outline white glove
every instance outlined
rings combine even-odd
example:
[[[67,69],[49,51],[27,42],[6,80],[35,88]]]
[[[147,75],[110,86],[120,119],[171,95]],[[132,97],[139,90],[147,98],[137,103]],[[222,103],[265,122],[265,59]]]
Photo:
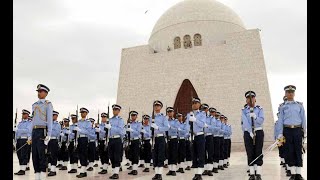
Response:
[[[253,137],[254,136],[252,132],[250,132],[250,135],[252,139]]]
[[[193,116],[192,115],[189,119],[189,121],[194,122],[196,121],[196,118]]]
[[[65,133],[60,133],[60,137],[61,135],[63,138],[64,134]]]
[[[72,131],[68,130],[67,129],[66,134],[71,134],[71,132]]]
[[[110,129],[111,128],[111,124],[107,124],[106,123],[105,128]]]
[[[278,139],[282,138],[283,134],[279,134],[277,138]]]
[[[250,113],[250,118],[253,117],[253,119],[256,119],[257,117],[255,113]]]
[[[44,140],[44,144],[47,145],[48,145],[48,143],[50,140],[50,136],[46,136]]]
[[[131,128],[127,128],[126,131],[131,132],[134,130]]]
[[[95,132],[100,132],[100,128],[95,128]]]
[[[152,122],[151,127],[157,130],[160,128],[154,123],[153,124]]]
[[[182,129],[180,128],[178,128],[178,131],[182,131]]]
[[[141,131],[142,133],[146,133],[146,132],[143,128]]]
[[[73,129],[79,132],[81,132],[81,129],[78,127],[76,127]]]
[[[204,127],[207,128],[208,128],[208,126],[205,122]]]
[[[17,129],[19,128],[15,127],[14,126],[13,131],[17,131]]]

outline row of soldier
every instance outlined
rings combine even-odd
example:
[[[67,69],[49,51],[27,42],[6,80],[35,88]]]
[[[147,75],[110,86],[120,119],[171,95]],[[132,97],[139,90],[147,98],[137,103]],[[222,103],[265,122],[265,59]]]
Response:
[[[116,104],[112,106],[114,116],[107,121],[106,113],[102,116],[102,123],[94,129],[93,123],[86,119],[89,112],[86,108],[80,108],[81,119],[77,120],[77,115],[73,115],[73,123],[66,132],[55,131],[53,126],[60,126],[53,121],[54,113],[51,102],[45,99],[49,91],[48,87],[41,84],[37,88],[39,101],[33,104],[32,108],[33,116],[28,137],[26,144],[32,143],[32,158],[35,171],[36,179],[43,179],[46,175],[45,151],[46,145],[55,143],[59,134],[63,138],[67,133],[69,140],[73,135],[74,150],[70,154],[71,171],[77,172],[77,159],[71,157],[73,155],[79,158],[81,166],[79,178],[88,176],[86,171],[92,167],[87,168],[88,164],[88,151],[96,152],[89,147],[95,147],[95,133],[107,134],[104,144],[99,143],[99,147],[104,145],[106,151],[100,158],[103,165],[101,173],[107,173],[108,158],[110,160],[114,174],[109,179],[118,179],[123,150],[124,139],[128,142],[130,149],[127,157],[131,162],[132,170],[129,174],[136,175],[139,156],[141,141],[142,137],[144,150],[153,153],[143,153],[147,169],[152,160],[155,172],[154,180],[161,179],[165,160],[168,159],[169,169],[168,175],[175,175],[176,165],[179,167],[178,172],[183,172],[183,165],[185,160],[188,167],[191,163],[196,172],[193,180],[202,179],[202,174],[211,176],[213,172],[227,167],[230,150],[230,144],[231,126],[226,123],[227,119],[206,104],[202,104],[199,98],[192,98],[192,111],[184,117],[177,112],[177,121],[173,116],[173,107],[166,108],[167,115],[160,113],[163,103],[157,100],[153,104],[153,111],[152,116],[143,115],[143,125],[137,121],[137,112],[131,110],[129,122],[126,126],[123,119],[119,115],[122,106]],[[275,138],[280,147],[283,143],[280,139],[288,139],[283,148],[289,150],[285,155],[286,162],[291,173],[290,180],[303,179],[301,175],[302,159],[301,153],[302,137],[306,137],[306,123],[303,104],[293,99],[296,86],[290,85],[284,88],[288,100],[279,108],[279,118],[275,128]],[[247,104],[242,110],[241,122],[243,131],[249,169],[249,180],[261,180],[261,173],[263,161],[262,151],[264,139],[263,125],[264,119],[263,108],[255,103],[256,93],[248,90],[245,94]],[[184,153],[177,153],[178,149],[184,148],[184,138],[186,146],[186,156],[184,160]],[[55,170],[53,160],[49,158],[51,163],[50,174]],[[187,147],[191,147],[192,160],[187,153],[191,152]],[[104,140],[103,136],[99,136],[99,141]],[[209,110],[210,116],[206,115]],[[149,144],[151,138],[151,149]],[[186,130],[186,134],[182,133]]]
[[[63,162],[59,170],[67,170],[67,161],[69,157],[71,169],[67,172],[72,173],[77,173],[78,158],[81,166],[80,173],[76,176],[80,178],[88,176],[86,172],[93,170],[93,166],[96,151],[100,156],[102,167],[100,174],[106,174],[110,159],[113,171],[113,175],[108,178],[113,179],[119,179],[120,162],[122,162],[123,144],[128,144],[130,148],[128,158],[131,162],[132,166],[132,171],[128,174],[137,175],[137,168],[141,151],[143,151],[141,158],[145,161],[146,167],[144,172],[149,172],[150,162],[152,161],[155,172],[153,179],[162,179],[162,173],[164,164],[167,158],[169,170],[168,175],[176,176],[176,172],[184,173],[184,165],[187,165],[186,170],[190,170],[190,168],[198,168],[194,179],[201,179],[201,175],[206,175],[213,176],[212,172],[218,173],[218,168],[222,170],[228,167],[229,163],[231,140],[230,142],[231,130],[231,126],[227,124],[227,117],[217,112],[215,108],[211,108],[206,104],[202,104],[201,109],[200,108],[201,103],[199,98],[193,98],[193,103],[192,107],[193,111],[184,116],[180,112],[174,119],[174,111],[172,107],[166,108],[167,116],[160,113],[163,106],[162,102],[157,100],[153,104],[154,111],[152,117],[144,114],[142,124],[136,120],[138,114],[135,110],[130,112],[129,122],[125,125],[123,120],[119,115],[122,106],[116,104],[112,106],[113,113],[113,117],[108,120],[108,113],[101,113],[102,123],[94,126],[94,118],[85,119],[90,111],[84,107],[80,109],[81,118],[78,120],[77,115],[71,115],[72,123],[69,127],[69,118],[64,118],[63,128],[57,120],[59,112],[53,110],[52,103],[44,99],[50,89],[41,84],[37,88],[39,100],[33,104],[33,116],[32,121],[25,121],[24,117],[30,114],[27,110],[23,110],[23,119],[15,130],[17,141],[22,142],[16,145],[20,152],[25,152],[23,146],[32,144],[32,154],[34,167],[36,175],[36,179],[43,179],[46,175],[46,166],[49,170],[48,176],[55,176],[58,156]],[[25,174],[25,170],[22,160],[20,164],[21,168],[17,175],[21,175]],[[42,130],[42,133],[36,134],[37,130]],[[42,153],[42,147],[48,153]],[[20,125],[26,122],[30,122],[24,126]],[[44,121],[47,125],[41,125]],[[21,158],[18,152],[19,162]],[[95,146],[99,147],[97,152]],[[25,133],[22,136],[19,132]],[[52,118],[48,118],[51,113]],[[48,166],[45,161],[47,158]],[[46,145],[42,146],[41,142]]]

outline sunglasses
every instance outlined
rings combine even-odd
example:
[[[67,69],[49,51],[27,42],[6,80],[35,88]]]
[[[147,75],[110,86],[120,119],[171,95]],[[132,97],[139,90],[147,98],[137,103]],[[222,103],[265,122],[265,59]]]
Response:
[[[196,104],[200,102],[193,101],[195,102],[192,102],[192,104]]]
[[[294,93],[296,91],[292,90],[287,90],[286,93]]]

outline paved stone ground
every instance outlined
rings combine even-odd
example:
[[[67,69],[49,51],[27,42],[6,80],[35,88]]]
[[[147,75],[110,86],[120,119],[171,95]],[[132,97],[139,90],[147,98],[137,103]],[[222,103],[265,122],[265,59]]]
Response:
[[[247,180],[248,178],[246,161],[247,161],[245,152],[233,152],[231,155],[230,164],[229,168],[228,168],[223,171],[220,170],[218,174],[214,174],[214,176],[203,176],[203,180]],[[287,180],[290,178],[285,176],[285,172],[284,168],[281,168],[277,149],[267,155],[264,159],[262,178],[264,180]],[[127,166],[123,166],[124,171],[120,172],[120,179],[145,180],[149,180],[153,177],[154,171],[152,170],[148,173],[143,173],[140,167],[138,171],[138,176],[131,176],[127,175],[128,171]],[[189,179],[191,180],[194,174],[193,170],[189,171],[185,171],[186,173],[182,174],[178,173],[175,177],[171,176],[169,177],[165,175],[168,171],[168,169],[164,167],[163,176],[163,180],[185,180]],[[108,169],[108,174],[103,175],[99,175],[100,167],[95,167],[94,171],[88,172],[88,177],[81,179],[96,180],[103,180],[107,179],[111,174],[111,168]],[[59,179],[62,180],[76,180],[76,174],[68,174],[67,171],[61,171],[57,170],[57,176],[51,177],[47,177],[47,180]],[[14,175],[13,180],[34,180],[34,174],[33,167],[31,161],[31,170],[26,172],[26,175],[20,176]],[[13,172],[17,172],[19,170],[19,166],[17,157],[16,153],[13,153]],[[304,166],[302,170],[302,176],[307,180],[307,152],[304,156]]]

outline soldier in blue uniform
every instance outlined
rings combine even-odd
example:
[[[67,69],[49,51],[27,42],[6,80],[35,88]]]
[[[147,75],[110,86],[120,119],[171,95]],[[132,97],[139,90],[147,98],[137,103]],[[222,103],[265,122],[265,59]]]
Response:
[[[205,154],[206,158],[205,160],[206,162],[204,172],[201,174],[204,175],[213,176],[212,172],[213,166],[213,154],[214,150],[213,141],[213,132],[214,124],[212,116],[209,114],[208,113],[209,109],[209,105],[207,104],[202,104],[201,107],[201,109],[205,112],[206,116],[206,122],[204,130],[205,134],[205,150],[206,150]]]
[[[242,114],[241,118],[243,123],[244,137],[245,146],[247,154],[248,165],[256,158],[262,153],[263,144],[264,140],[264,132],[262,127],[264,120],[264,112],[261,106],[256,105],[256,93],[252,91],[247,91],[245,94],[246,101],[248,105],[244,108],[242,108]],[[249,166],[249,173],[250,175],[249,180],[261,180],[261,176],[263,161],[263,156],[259,157],[254,163]],[[252,125],[252,118],[254,123]]]
[[[176,176],[176,171],[178,152],[178,132],[179,124],[178,120],[174,118],[174,111],[173,107],[167,107],[166,110],[168,117],[169,128],[168,133],[168,159],[169,171],[166,175]]]
[[[78,163],[78,151],[76,141],[77,143],[77,137],[74,136],[77,134],[77,131],[73,129],[76,127],[77,127],[78,122],[77,115],[73,114],[70,115],[73,124],[71,125],[70,126],[69,131],[66,131],[66,132],[69,136],[69,141],[68,152],[70,159],[70,163],[71,169],[67,172],[70,173],[77,173]]]
[[[97,128],[95,129],[99,134],[99,138],[98,145],[99,149],[98,151],[99,153],[102,166],[102,170],[97,174],[106,174],[107,172],[108,165],[109,159],[107,144],[106,135],[107,135],[106,132],[107,128],[105,128],[106,123],[107,125],[107,120],[108,114],[104,112],[100,114],[102,119],[101,122]]]
[[[28,117],[30,113],[28,110],[23,109],[22,112],[22,119],[17,126],[12,130],[15,131],[15,135],[16,149],[20,149],[20,150],[16,152],[18,157],[20,168],[20,170],[16,173],[13,174],[18,175],[25,175],[25,173],[28,161],[28,145],[24,145],[27,144],[25,143],[30,144],[30,141],[28,141],[28,138],[31,137],[31,131],[30,131],[32,123],[28,120]]]
[[[155,116],[154,122],[150,125],[154,130],[154,136],[155,142],[154,146],[153,159],[153,164],[155,168],[155,176],[151,179],[154,180],[162,180],[162,174],[165,158],[165,132],[169,130],[169,126],[168,119],[161,113],[160,112],[163,106],[162,102],[158,100],[154,101],[153,105]]]
[[[141,127],[142,127],[141,123],[137,121],[137,117],[138,113],[137,111],[130,111],[131,122],[129,127],[126,128],[126,131],[130,133],[130,148],[132,167],[132,171],[127,174],[132,175],[137,175],[138,173],[138,166],[140,155],[140,135]]]
[[[59,148],[58,141],[61,131],[61,126],[57,120],[59,114],[57,111],[53,111],[53,118],[52,131],[49,143],[48,144],[48,150],[50,155],[48,158],[48,163],[51,164],[50,171],[48,174],[48,176],[55,176],[56,174],[56,167],[57,163],[58,153]],[[49,166],[48,167],[49,169]]]
[[[189,123],[186,122],[182,114],[181,113],[177,113],[176,115],[178,120],[178,140],[179,138],[178,147],[178,165],[179,169],[176,172],[184,173],[184,169],[186,156],[186,137],[190,130],[190,126]]]
[[[226,152],[226,159],[224,161],[224,166],[226,169],[229,165],[229,160],[231,152],[231,141],[232,129],[230,124],[228,124],[228,119],[229,118],[225,117],[225,122],[226,126],[225,128],[227,129],[225,134],[224,137],[225,146]]]
[[[305,179],[301,175],[301,169],[303,165],[302,160],[302,138],[305,137],[307,132],[305,112],[304,108],[301,102],[295,101],[294,99],[296,87],[293,85],[289,85],[284,88],[285,92],[285,96],[287,97],[287,101],[280,107],[279,112],[279,121],[278,119],[279,133],[278,138],[285,137],[286,141],[284,145],[285,150],[287,150],[286,154],[287,158],[286,162],[290,168],[291,174],[290,180],[301,180]]]
[[[151,153],[151,142],[150,144],[151,134],[150,123],[148,122],[151,122],[150,117],[149,115],[143,115],[143,125],[141,129],[141,133],[143,133],[143,150],[142,152],[144,157],[145,169],[144,168],[143,172],[149,172],[150,170]]]
[[[87,119],[90,121],[91,125],[91,127],[88,132],[89,132],[88,135],[88,160],[89,162],[88,166],[87,171],[93,171],[93,169],[96,153],[96,146],[97,138],[95,129],[94,124],[95,120],[92,118]]]
[[[29,164],[31,156],[31,142],[30,140],[30,144],[25,145],[27,146],[28,154],[27,152],[28,156],[28,159],[26,167],[26,171],[30,170]],[[32,123],[32,115],[30,116],[29,114],[28,122],[29,121],[31,125]],[[30,135],[31,137],[31,134]]]
[[[191,136],[190,124],[191,123],[186,120],[187,116],[184,116],[183,118],[185,122],[189,124],[189,131],[185,134],[186,144],[186,166],[185,170],[191,170],[192,161],[193,157],[192,147],[192,143],[191,143],[193,140]]]
[[[69,130],[69,124],[70,120],[68,118],[64,118],[63,121],[63,127],[60,134],[61,140],[61,144],[60,153],[61,151],[62,166],[58,169],[61,170],[67,170],[67,164],[69,160],[68,149],[69,142],[69,138],[67,133]]]
[[[122,148],[123,144],[122,143],[122,137],[123,137],[125,133],[124,128],[124,121],[119,115],[121,109],[121,105],[114,104],[113,106],[112,104],[113,113],[114,117],[110,118],[110,123],[105,125],[109,132],[108,131],[109,142],[108,144],[109,152],[111,163],[113,170],[113,175],[108,178],[110,179],[119,179],[119,172],[121,160],[121,157],[123,153]]]
[[[213,158],[214,164],[213,162],[213,167],[212,171],[215,173],[218,173],[218,170],[219,160],[222,152],[220,152],[220,146],[221,146],[219,138],[220,138],[220,134],[221,124],[220,117],[221,113],[219,112],[214,108],[209,108],[210,115],[212,116],[213,124],[214,125],[213,130],[213,141],[214,151]]]
[[[227,163],[229,147],[228,138],[229,137],[231,132],[230,133],[231,128],[230,130],[228,123],[227,125],[227,118],[225,115],[222,123],[223,125],[223,147],[224,145],[223,150],[223,168],[228,168]]]
[[[87,173],[86,170],[88,163],[88,137],[92,128],[92,125],[90,121],[86,119],[86,117],[89,112],[89,110],[83,107],[84,108],[80,108],[81,118],[82,119],[78,120],[77,126],[72,129],[76,131],[77,131],[77,148],[81,166],[80,172],[81,173],[75,176],[79,178],[87,177]]]
[[[222,114],[220,115],[221,129],[219,129],[219,145],[220,143],[219,150],[220,154],[219,159],[218,169],[223,170],[224,170],[223,164],[224,162],[224,150],[225,152],[224,147],[224,130],[225,124],[223,123],[224,121],[225,116]]]
[[[194,177],[193,176],[193,180],[202,180],[202,174],[204,169],[205,159],[205,140],[204,131],[206,119],[206,115],[205,112],[199,110],[201,103],[200,99],[198,98],[193,98],[192,101],[192,110],[191,112],[187,114],[187,121],[193,123],[193,132],[195,137],[194,138],[193,145],[194,159],[196,160],[194,165],[197,170]]]
[[[53,120],[52,121],[53,115],[53,107],[51,102],[45,99],[50,89],[46,86],[42,84],[37,85],[38,96],[39,100],[32,105],[33,118],[32,122],[32,126],[30,126],[32,134],[32,157],[33,165],[35,173],[35,180],[45,179],[46,175],[46,159],[45,155],[46,147],[47,146],[51,136]]]

